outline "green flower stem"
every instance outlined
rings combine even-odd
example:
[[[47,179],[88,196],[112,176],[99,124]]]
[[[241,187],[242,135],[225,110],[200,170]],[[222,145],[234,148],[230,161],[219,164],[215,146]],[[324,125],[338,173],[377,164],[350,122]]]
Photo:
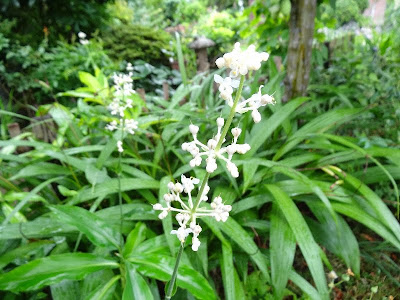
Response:
[[[234,102],[227,120],[224,127],[220,138],[218,142],[215,150],[218,151],[221,147],[224,140],[227,134],[236,112],[236,107],[240,99],[244,84],[245,78],[243,74],[240,79],[240,82],[238,90],[236,94]]]
[[[122,250],[124,245],[124,241],[122,233],[123,231],[123,218],[122,199],[122,192],[121,181],[122,165],[121,167],[122,154],[123,153],[119,152],[118,165],[118,196],[119,200],[120,216],[120,232],[121,236],[120,247],[122,252]],[[123,141],[123,129],[125,125],[125,118],[123,118],[122,121],[121,137],[121,141]]]
[[[220,149],[225,138],[228,132],[236,112],[236,107],[240,99],[244,84],[245,78],[246,77],[242,75],[240,79],[240,83],[229,115],[227,121],[226,121],[221,135],[216,147],[215,151],[221,150]],[[211,174],[207,173],[204,178],[198,194],[197,195],[192,211],[193,214],[197,209],[200,202],[200,198],[202,194],[210,176],[210,175]]]
[[[177,256],[176,261],[172,275],[171,279],[169,283],[168,289],[166,293],[165,299],[167,300],[171,299],[174,285],[178,274],[178,270],[181,258],[184,248],[184,243],[181,243],[181,245]]]

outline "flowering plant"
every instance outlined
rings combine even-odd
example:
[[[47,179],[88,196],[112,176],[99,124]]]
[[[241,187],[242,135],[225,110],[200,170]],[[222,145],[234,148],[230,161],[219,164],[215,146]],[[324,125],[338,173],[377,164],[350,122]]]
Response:
[[[220,97],[225,100],[231,109],[226,121],[221,116],[216,120],[217,128],[217,133],[204,144],[198,140],[199,127],[191,123],[189,130],[193,137],[193,141],[182,143],[182,150],[189,152],[192,157],[189,164],[192,168],[202,166],[202,156],[206,157],[206,174],[202,181],[195,199],[190,194],[201,181],[196,178],[188,178],[182,174],[180,183],[169,182],[168,187],[169,192],[163,196],[166,206],[159,203],[152,206],[154,210],[161,211],[158,218],[163,219],[171,212],[177,212],[176,219],[179,225],[178,230],[172,230],[170,234],[175,234],[181,243],[174,271],[165,299],[170,299],[177,274],[180,259],[186,239],[191,232],[193,234],[192,243],[192,250],[197,251],[200,246],[199,234],[202,230],[201,226],[197,223],[197,219],[203,217],[211,217],[218,221],[226,222],[232,207],[224,204],[224,200],[219,196],[213,199],[209,207],[201,204],[208,201],[207,195],[209,191],[208,180],[211,174],[218,169],[217,160],[223,161],[232,177],[239,178],[239,170],[232,160],[234,153],[245,154],[252,147],[248,144],[238,144],[238,139],[242,131],[238,126],[231,129],[232,139],[231,145],[222,146],[226,141],[227,135],[236,113],[242,114],[251,111],[252,117],[255,123],[260,122],[261,116],[259,108],[268,104],[274,104],[274,98],[269,95],[262,95],[260,87],[258,92],[247,99],[242,99],[241,94],[248,71],[257,70],[261,67],[261,62],[267,60],[269,56],[266,52],[259,53],[255,51],[255,46],[251,45],[243,52],[240,47],[240,43],[236,43],[232,52],[227,53],[215,61],[219,69],[225,67],[230,69],[229,77],[223,78],[216,74],[213,79],[219,86]],[[184,192],[189,197],[186,204],[181,197]],[[173,206],[176,202],[180,205],[180,209]],[[233,97],[234,89],[237,89],[234,100]]]

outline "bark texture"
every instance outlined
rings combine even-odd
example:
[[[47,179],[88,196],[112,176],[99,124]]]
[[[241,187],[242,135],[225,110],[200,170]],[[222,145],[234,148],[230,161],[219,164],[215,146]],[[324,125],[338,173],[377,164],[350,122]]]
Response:
[[[289,26],[290,31],[287,62],[287,73],[284,81],[285,87],[285,93],[282,100],[285,102],[297,97],[306,95],[306,92],[310,76],[311,60],[312,46],[314,30],[316,7],[316,0],[291,0],[291,8]]]

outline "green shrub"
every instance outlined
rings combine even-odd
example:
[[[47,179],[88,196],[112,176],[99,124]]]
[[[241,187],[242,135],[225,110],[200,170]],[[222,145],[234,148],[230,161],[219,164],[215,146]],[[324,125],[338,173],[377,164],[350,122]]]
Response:
[[[44,40],[39,46],[23,45],[19,41],[5,37],[4,35],[0,33],[0,79],[3,83],[1,88],[4,95],[14,91],[14,97],[27,104],[35,104],[47,102],[51,99],[53,94],[62,91],[72,89],[79,83],[77,75],[79,71],[91,71],[94,65],[107,69],[112,68],[112,62],[102,49],[102,45],[93,40],[86,46],[79,44],[70,44],[63,42],[59,42],[56,46],[52,47],[48,45],[47,40]]]
[[[131,24],[122,24],[120,25],[114,26],[108,31],[103,33],[102,37],[104,41],[104,48],[109,52],[110,57],[118,61],[127,60],[125,61],[143,60],[152,64],[168,64],[168,56],[165,52],[170,48],[169,42],[171,38],[170,38],[169,34],[161,30],[146,26]]]

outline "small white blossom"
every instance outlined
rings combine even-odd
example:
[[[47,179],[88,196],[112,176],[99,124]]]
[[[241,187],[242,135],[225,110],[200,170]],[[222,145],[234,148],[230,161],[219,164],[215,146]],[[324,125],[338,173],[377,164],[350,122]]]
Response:
[[[86,34],[84,32],[80,31],[78,34],[78,37],[81,39],[85,39],[86,38]]]
[[[231,209],[231,205],[224,205],[221,197],[216,197],[211,204],[211,209],[206,207],[202,207],[202,203],[208,200],[207,194],[211,188],[206,184],[202,193],[197,207],[194,207],[191,192],[195,189],[195,185],[199,184],[200,180],[199,179],[182,175],[181,178],[181,183],[175,183],[171,182],[167,184],[168,189],[168,193],[164,195],[166,207],[159,203],[153,205],[153,209],[157,211],[161,211],[158,216],[160,219],[164,219],[170,211],[177,212],[175,217],[179,225],[178,230],[172,230],[170,234],[175,234],[181,243],[183,243],[190,233],[193,235],[192,242],[192,250],[196,252],[199,248],[201,243],[198,237],[202,230],[201,226],[195,222],[197,218],[206,217],[212,217],[219,221],[225,222],[229,216]],[[181,198],[183,193],[187,194],[187,201],[184,202]],[[171,204],[174,202],[178,202],[181,208],[176,208]]]
[[[238,103],[236,107],[236,112],[242,114],[249,111],[252,111],[251,115],[255,123],[259,123],[261,120],[261,115],[258,110],[259,108],[268,104],[272,104],[273,105],[276,103],[274,98],[271,96],[267,94],[262,95],[261,90],[263,86],[260,86],[259,91],[251,96],[249,99],[243,101]]]
[[[220,97],[228,102],[229,105],[232,106],[233,102],[232,98],[233,88],[238,88],[240,82],[237,80],[235,80],[230,77],[222,78],[220,75],[216,74],[214,76],[214,80],[219,86]]]
[[[122,141],[117,141],[117,144],[118,152],[122,153],[124,151],[122,145],[123,144]]]
[[[240,47],[240,43],[235,43],[233,51],[225,54],[221,57],[216,60],[216,64],[218,68],[226,67],[231,69],[230,77],[235,78],[240,75],[245,75],[251,70],[256,70],[260,69],[262,61],[267,61],[269,57],[269,54],[265,52],[260,53],[255,51],[255,45],[250,45],[246,50],[242,51]]]
[[[232,131],[233,139],[232,144],[228,145],[228,146],[217,149],[217,144],[221,136],[221,133],[224,122],[222,118],[217,118],[217,126],[218,130],[216,136],[208,140],[207,145],[205,145],[197,139],[198,127],[190,124],[189,129],[193,137],[193,142],[186,142],[182,144],[182,149],[190,153],[193,158],[189,163],[191,167],[199,166],[202,161],[202,156],[206,156],[206,171],[209,173],[213,173],[217,168],[217,158],[225,161],[228,170],[233,177],[237,178],[239,174],[238,170],[235,164],[231,161],[233,156],[235,153],[244,154],[251,149],[248,144],[237,144],[238,138],[241,133],[241,128],[233,128]]]

